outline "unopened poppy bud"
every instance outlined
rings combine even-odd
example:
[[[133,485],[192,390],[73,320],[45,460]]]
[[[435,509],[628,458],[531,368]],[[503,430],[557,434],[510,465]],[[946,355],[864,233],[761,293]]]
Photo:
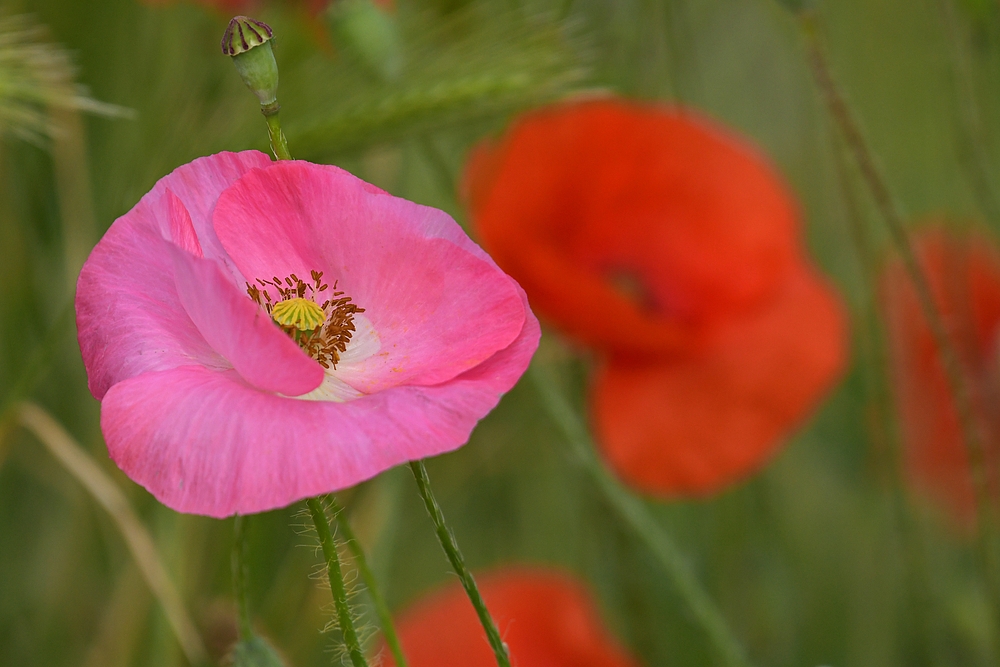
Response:
[[[231,57],[243,81],[258,98],[262,106],[277,104],[278,70],[270,42],[273,37],[273,31],[267,24],[245,16],[237,16],[231,20],[224,34],[221,45],[223,53]]]

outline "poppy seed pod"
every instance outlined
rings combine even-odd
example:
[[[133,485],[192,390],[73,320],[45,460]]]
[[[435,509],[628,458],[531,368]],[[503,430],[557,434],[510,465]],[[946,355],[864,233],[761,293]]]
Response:
[[[258,98],[262,106],[275,104],[279,78],[277,66],[270,42],[273,37],[273,31],[267,24],[244,16],[237,16],[230,21],[224,34],[221,45],[224,54],[232,57],[233,62],[244,83]]]

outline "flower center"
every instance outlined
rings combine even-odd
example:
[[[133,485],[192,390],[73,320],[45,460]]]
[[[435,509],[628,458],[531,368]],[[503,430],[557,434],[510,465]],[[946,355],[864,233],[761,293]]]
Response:
[[[313,331],[322,325],[326,319],[326,315],[323,309],[313,301],[298,297],[276,303],[271,311],[271,317],[279,325],[285,327],[292,327],[300,331]]]
[[[338,290],[336,281],[331,290],[329,285],[322,282],[323,272],[312,270],[311,274],[312,282],[305,282],[292,273],[282,280],[275,275],[271,280],[256,278],[258,286],[247,283],[247,293],[257,305],[264,308],[275,323],[293,339],[302,349],[325,368],[335,368],[355,332],[354,315],[365,311],[352,302],[351,297]],[[277,293],[273,298],[270,289]]]

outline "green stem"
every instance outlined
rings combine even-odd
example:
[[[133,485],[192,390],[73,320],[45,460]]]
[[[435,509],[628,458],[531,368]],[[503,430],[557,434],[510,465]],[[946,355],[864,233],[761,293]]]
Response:
[[[445,519],[431,488],[428,474],[423,462],[418,460],[410,463],[411,470],[426,508],[435,526],[436,534],[443,549],[454,570],[458,576],[473,606],[486,633],[488,641],[495,655],[496,661],[499,667],[510,667],[510,659],[507,645],[503,642],[498,629],[479,591],[473,576],[466,566],[462,555],[453,535],[446,525]]]
[[[407,667],[407,662],[397,635],[394,626],[389,608],[384,598],[381,594],[373,573],[369,565],[365,554],[338,502],[334,496],[330,495],[328,500],[334,513],[340,530],[357,564],[364,582],[369,592],[382,628],[383,635],[394,658],[396,667]]]
[[[236,514],[234,522],[234,542],[231,560],[234,593],[236,598],[238,613],[240,639],[245,642],[251,640],[254,635],[249,608],[247,590],[248,568],[246,557],[246,528],[247,518]]]
[[[596,459],[588,432],[572,408],[547,375],[536,364],[529,371],[546,408],[570,445],[576,460],[594,480],[607,501],[649,549],[666,572],[698,623],[726,664],[736,667],[750,667],[750,663],[741,644],[733,634],[723,616],[688,566],[684,557],[643,503],[620,484]]]
[[[354,625],[336,544],[332,536],[323,503],[317,498],[310,498],[307,503],[327,565],[329,582],[341,631],[352,663],[354,667],[368,667]]]
[[[271,149],[277,160],[291,160],[292,158],[289,151],[286,139],[281,127],[280,114],[280,105],[276,103],[261,106],[261,111],[265,118],[267,125]]]

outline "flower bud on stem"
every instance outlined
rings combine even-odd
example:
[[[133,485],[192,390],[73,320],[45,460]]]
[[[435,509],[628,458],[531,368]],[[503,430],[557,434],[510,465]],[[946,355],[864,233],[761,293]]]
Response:
[[[221,45],[223,53],[231,57],[234,65],[246,85],[257,97],[267,124],[272,151],[277,159],[283,160],[291,159],[285,138],[281,130],[279,114],[280,106],[277,101],[278,71],[272,48],[273,31],[267,24],[245,16],[237,16],[231,20],[224,34]]]

